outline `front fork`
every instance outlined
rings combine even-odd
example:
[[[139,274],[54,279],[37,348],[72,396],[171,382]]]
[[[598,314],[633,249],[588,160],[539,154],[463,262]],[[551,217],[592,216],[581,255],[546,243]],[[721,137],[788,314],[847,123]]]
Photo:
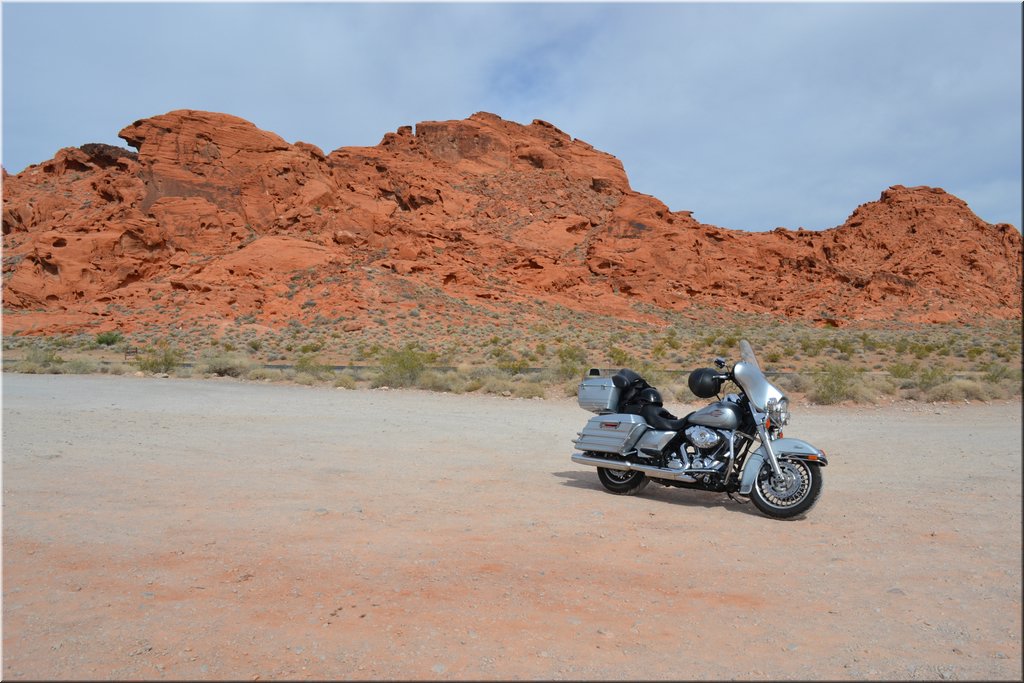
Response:
[[[768,462],[775,476],[781,478],[783,474],[778,462],[778,460],[771,445],[771,439],[763,419],[759,419],[757,425],[758,433],[767,455]]]

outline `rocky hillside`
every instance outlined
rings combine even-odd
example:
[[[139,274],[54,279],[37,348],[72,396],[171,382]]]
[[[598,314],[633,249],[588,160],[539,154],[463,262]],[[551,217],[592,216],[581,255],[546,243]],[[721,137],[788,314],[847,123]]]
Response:
[[[700,223],[686,211],[672,212],[656,198],[632,191],[620,161],[540,120],[524,126],[484,112],[459,121],[425,122],[386,134],[376,147],[343,147],[327,154],[310,143],[290,143],[235,116],[182,109],[135,122],[118,133],[134,151],[95,143],[60,150],[54,158],[3,179],[3,333],[64,333],[241,320],[275,329],[291,323],[332,324],[348,330],[390,323],[396,313],[413,309],[459,322],[481,315],[566,308],[640,320],[660,310],[684,311],[697,307],[768,313],[839,325],[854,321],[942,322],[1021,317],[1022,240],[1016,227],[983,223],[962,200],[937,188],[893,186],[854,211],[843,225],[824,231],[741,232]]]

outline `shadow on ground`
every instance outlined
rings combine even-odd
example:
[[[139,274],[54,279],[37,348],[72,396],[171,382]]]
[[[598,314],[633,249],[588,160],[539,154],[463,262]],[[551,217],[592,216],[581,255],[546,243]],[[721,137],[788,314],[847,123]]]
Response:
[[[742,503],[730,498],[724,493],[664,486],[652,481],[637,497],[682,506],[721,509],[761,516],[760,512],[744,498]],[[553,476],[561,478],[563,486],[599,492],[604,495],[619,498],[629,498],[625,496],[617,496],[604,490],[597,477],[596,472],[582,471],[552,472]]]

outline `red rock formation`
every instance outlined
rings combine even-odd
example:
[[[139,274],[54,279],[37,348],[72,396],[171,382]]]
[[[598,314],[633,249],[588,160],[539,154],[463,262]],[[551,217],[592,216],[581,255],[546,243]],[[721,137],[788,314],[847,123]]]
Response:
[[[522,302],[540,302],[639,319],[635,302],[681,311],[695,303],[734,311],[765,312],[839,324],[852,320],[937,322],[1021,316],[1021,234],[1014,226],[984,224],[962,201],[936,188],[894,186],[855,210],[844,225],[829,230],[747,233],[701,224],[685,212],[672,212],[655,198],[632,191],[620,161],[540,120],[525,127],[482,112],[462,121],[426,122],[386,134],[378,146],[341,148],[326,155],[312,144],[288,142],[237,117],[185,109],[133,123],[119,133],[138,153],[102,144],[63,149],[51,160],[3,179],[4,329],[8,332],[74,332],[117,324],[123,328],[247,316],[271,327],[319,316],[355,330],[383,311],[418,305],[450,315],[471,315],[453,301],[500,309]]]

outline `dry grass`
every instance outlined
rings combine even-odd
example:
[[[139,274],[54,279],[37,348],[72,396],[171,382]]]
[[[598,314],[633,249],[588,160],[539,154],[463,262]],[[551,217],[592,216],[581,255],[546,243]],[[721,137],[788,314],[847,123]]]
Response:
[[[1011,398],[1021,396],[1021,321],[995,321],[973,325],[886,325],[845,329],[825,328],[764,316],[697,311],[697,319],[658,311],[659,322],[638,323],[554,307],[542,310],[520,306],[515,317],[487,312],[462,325],[421,311],[353,332],[342,332],[343,318],[314,327],[293,324],[272,332],[257,333],[243,320],[223,330],[211,323],[178,330],[149,329],[122,336],[81,334],[49,337],[5,337],[4,342],[5,370],[21,372],[121,373],[137,371],[226,375],[256,381],[282,381],[343,387],[406,386],[453,394],[478,392],[521,397],[574,395],[577,381],[591,366],[611,371],[627,366],[643,374],[668,400],[691,401],[685,378],[691,369],[710,366],[717,355],[735,361],[740,338],[751,341],[764,368],[783,389],[801,399],[819,403],[868,403],[882,400],[955,401]],[[143,349],[139,358],[122,357],[128,347]],[[509,324],[512,319],[535,320],[529,324]]]

